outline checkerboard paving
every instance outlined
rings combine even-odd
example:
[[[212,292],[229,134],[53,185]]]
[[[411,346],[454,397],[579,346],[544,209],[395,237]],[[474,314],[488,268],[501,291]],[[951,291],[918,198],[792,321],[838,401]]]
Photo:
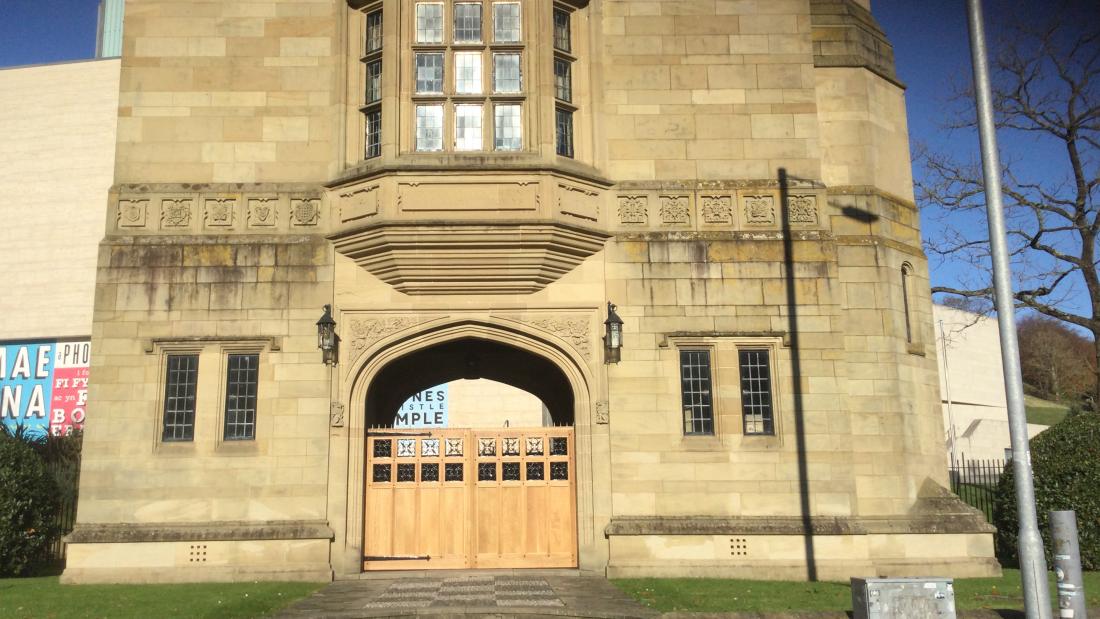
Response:
[[[365,605],[369,609],[398,608],[459,607],[563,607],[563,603],[545,579],[538,578],[514,577],[475,576],[438,579],[422,579],[394,582],[379,596]]]

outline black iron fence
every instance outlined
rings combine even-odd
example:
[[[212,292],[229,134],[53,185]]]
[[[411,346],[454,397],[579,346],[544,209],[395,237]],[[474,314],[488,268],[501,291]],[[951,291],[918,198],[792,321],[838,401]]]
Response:
[[[50,558],[59,561],[65,558],[65,545],[60,538],[71,532],[75,523],[78,492],[79,468],[79,460],[73,461],[47,461],[47,467],[57,482],[60,493],[60,507],[57,514],[56,522],[61,534],[48,551]]]
[[[957,495],[968,504],[983,512],[987,520],[991,523],[995,521],[995,497],[997,485],[1004,470],[1005,460],[989,459],[968,459],[964,457],[952,463],[949,469],[951,491]]]

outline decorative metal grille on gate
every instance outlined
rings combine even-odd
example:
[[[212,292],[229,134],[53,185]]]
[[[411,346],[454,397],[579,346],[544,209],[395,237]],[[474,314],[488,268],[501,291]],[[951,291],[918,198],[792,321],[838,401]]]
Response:
[[[576,567],[576,532],[574,434],[570,427],[525,429],[477,430],[381,430],[368,432],[364,554],[364,570],[542,567]]]

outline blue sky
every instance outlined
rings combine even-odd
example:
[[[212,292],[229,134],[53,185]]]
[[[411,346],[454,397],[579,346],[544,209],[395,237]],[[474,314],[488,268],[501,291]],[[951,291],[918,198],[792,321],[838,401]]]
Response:
[[[970,65],[964,0],[873,0],[874,11],[895,48],[899,77],[908,86],[907,97],[912,140],[963,158],[977,158],[977,136],[963,131],[947,132],[942,127],[948,97],[953,90],[970,82]],[[0,67],[91,58],[94,54],[98,0],[0,0]],[[1031,158],[1031,169],[1043,171],[1045,161],[1056,161],[1061,153],[1035,138],[1001,132],[1002,155],[1009,158],[1025,153]],[[986,12],[991,24],[991,34],[997,34],[999,17],[1021,10],[1036,13],[1050,5],[1040,0],[986,0]],[[956,268],[934,265],[933,284],[955,284],[961,271]],[[925,216],[924,231],[926,236],[938,234],[937,222]]]

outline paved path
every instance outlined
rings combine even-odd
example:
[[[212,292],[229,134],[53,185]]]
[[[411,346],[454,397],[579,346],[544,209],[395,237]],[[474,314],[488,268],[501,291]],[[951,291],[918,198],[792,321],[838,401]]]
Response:
[[[276,615],[274,619],[398,617],[432,616],[437,618],[462,616],[535,618],[539,617],[652,618],[660,614],[638,604],[603,578],[574,576],[512,575],[468,575],[413,577],[334,582],[312,596],[293,605]]]

